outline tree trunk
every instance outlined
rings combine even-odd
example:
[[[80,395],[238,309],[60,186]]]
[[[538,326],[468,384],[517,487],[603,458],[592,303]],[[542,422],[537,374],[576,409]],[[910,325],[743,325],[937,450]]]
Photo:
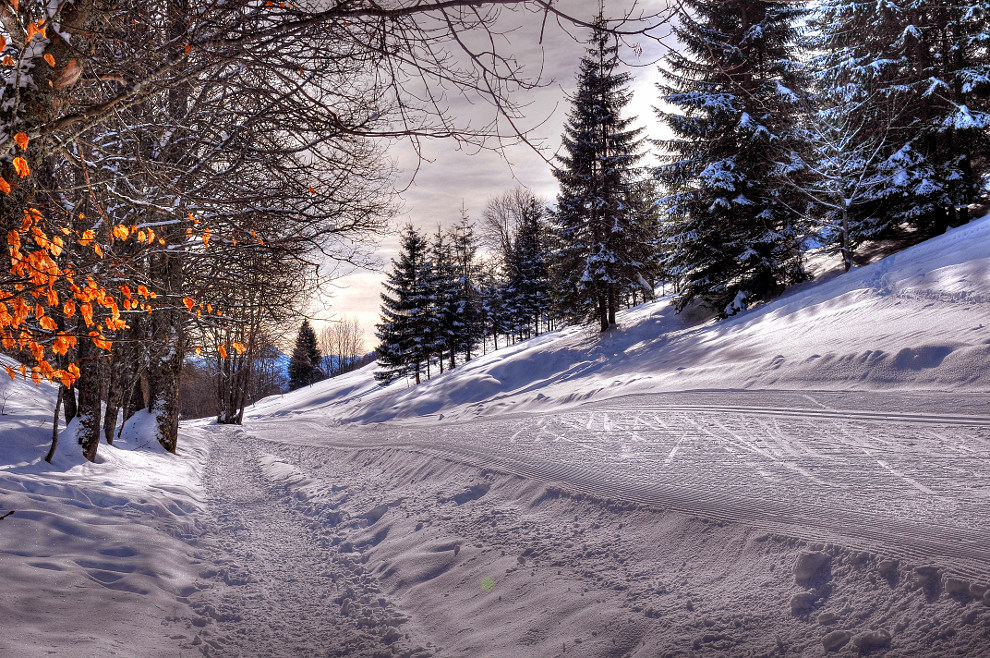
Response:
[[[123,365],[118,358],[114,358],[115,352],[111,352],[107,370],[107,387],[106,406],[103,419],[103,428],[104,436],[108,444],[112,445],[116,428],[118,414],[122,405],[124,372],[122,372]]]
[[[97,362],[98,356],[96,347],[92,345],[88,338],[84,338],[79,341],[80,348],[78,351],[80,359],[86,367],[80,368],[81,376],[74,385],[78,388],[78,428],[77,439],[82,447],[83,455],[88,461],[95,462],[100,439],[101,409],[101,369]]]
[[[50,448],[45,458],[46,462],[51,463],[58,443],[58,434],[59,414],[63,400],[63,388],[65,387],[59,386],[53,418],[52,439]]]
[[[67,388],[63,385],[59,384],[59,390],[63,395],[64,413],[64,417],[66,424],[75,418],[78,412],[77,409],[76,393],[75,389]]]
[[[616,291],[615,284],[611,283],[607,285],[608,295],[608,323],[610,327],[616,325],[616,317],[618,301],[618,297]]]
[[[849,208],[848,204],[844,204],[842,212],[841,237],[841,253],[843,261],[844,269],[847,273],[851,268],[851,252],[849,234]]]

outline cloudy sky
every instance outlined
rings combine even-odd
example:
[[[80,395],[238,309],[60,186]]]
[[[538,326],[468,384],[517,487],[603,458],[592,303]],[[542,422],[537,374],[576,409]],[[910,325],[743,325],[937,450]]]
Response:
[[[401,207],[377,252],[382,268],[378,272],[358,270],[341,277],[322,305],[312,311],[318,318],[356,317],[364,328],[368,348],[375,346],[374,327],[379,317],[381,283],[398,246],[397,232],[406,222],[430,232],[458,221],[462,204],[471,218],[477,219],[489,198],[519,184],[550,200],[556,195],[556,184],[546,160],[559,148],[564,123],[571,104],[568,97],[575,89],[578,63],[585,50],[584,34],[570,26],[566,30],[549,20],[540,45],[540,22],[536,16],[503,11],[504,36],[497,45],[535,73],[542,71],[543,87],[515,99],[526,104],[525,117],[530,141],[545,146],[542,155],[526,144],[512,145],[500,153],[487,150],[466,152],[450,141],[436,140],[422,143],[423,160],[419,160],[407,142],[392,144],[388,153],[399,167],[399,186],[408,186],[401,196]],[[628,111],[651,136],[657,132],[652,107],[656,102],[657,60],[665,51],[662,43],[642,37],[629,40],[635,48],[624,48],[619,52],[632,76],[633,102]],[[560,5],[589,21],[597,12],[598,0],[568,0]],[[463,103],[452,103],[453,113],[463,120],[478,112],[482,121],[490,109]],[[641,12],[659,11],[666,4],[662,1],[639,3]],[[606,3],[606,16],[623,12],[623,2]],[[661,37],[666,27],[653,33]]]

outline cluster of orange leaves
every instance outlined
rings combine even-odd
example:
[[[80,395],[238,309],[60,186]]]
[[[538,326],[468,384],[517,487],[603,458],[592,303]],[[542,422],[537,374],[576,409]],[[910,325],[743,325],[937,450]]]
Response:
[[[31,369],[31,378],[38,384],[42,378],[52,381],[57,379],[68,387],[80,376],[78,368],[74,363],[63,369],[55,369],[45,357],[45,349],[41,341],[51,339],[51,352],[63,355],[76,346],[77,338],[59,330],[56,321],[46,314],[46,309],[56,308],[61,303],[56,284],[63,279],[69,280],[74,294],[78,289],[80,298],[86,297],[85,305],[91,318],[90,300],[106,299],[105,294],[94,293],[90,285],[81,288],[72,283],[72,272],[59,268],[54,259],[62,253],[65,241],[59,236],[48,237],[40,225],[41,213],[35,209],[27,209],[24,214],[20,227],[8,231],[7,240],[11,274],[15,277],[14,291],[0,300],[0,341],[5,349],[12,350],[16,348],[29,350],[38,364]],[[7,373],[13,378],[17,374],[14,368],[6,367]],[[40,331],[32,327],[28,322],[32,315]],[[26,365],[19,368],[23,377],[27,376]],[[64,306],[74,308],[74,301],[69,299]],[[34,248],[26,249],[33,242]],[[101,339],[103,334],[96,332]]]
[[[71,363],[63,369],[55,369],[47,359],[43,342],[50,342],[50,351],[63,356],[77,346],[77,338],[59,329],[56,321],[48,315],[46,309],[57,308],[61,303],[56,285],[65,281],[72,295],[61,307],[64,317],[71,318],[78,312],[85,323],[89,337],[97,347],[110,352],[112,343],[103,330],[121,331],[128,326],[121,316],[121,304],[125,311],[153,311],[150,301],[158,296],[144,285],[138,285],[135,293],[126,285],[119,285],[120,302],[90,276],[82,287],[76,283],[71,265],[60,268],[55,261],[63,252],[65,243],[60,235],[48,236],[42,227],[42,215],[36,208],[25,209],[21,227],[8,230],[7,241],[11,273],[17,282],[12,293],[0,293],[0,342],[6,350],[21,349],[30,351],[37,365],[32,367],[30,377],[37,385],[43,379],[71,386],[81,375],[78,365]],[[111,238],[122,241],[133,239],[140,243],[165,245],[165,241],[153,229],[119,224],[112,228]],[[91,247],[99,258],[105,257],[93,230],[84,230],[76,240],[83,247]],[[12,163],[16,173],[22,178],[30,175],[30,168],[23,156],[16,156]],[[12,138],[21,150],[27,150],[29,137],[20,131]],[[18,368],[4,367],[13,380],[19,370],[23,378],[28,378],[27,365]],[[108,311],[102,323],[94,319],[94,306],[100,306]],[[41,21],[28,27],[29,39],[44,29]],[[11,184],[0,175],[0,193],[11,193]],[[213,232],[206,227],[202,233],[203,246],[208,248]],[[214,313],[210,304],[198,303],[197,317],[205,310],[209,314]],[[241,342],[227,343],[240,355],[247,350]],[[187,296],[182,302],[191,312],[197,304]],[[228,357],[226,345],[220,344],[217,351],[223,359]],[[67,236],[74,231],[63,226],[60,231]],[[54,67],[54,59],[46,54],[45,60]],[[0,51],[7,44],[0,34]],[[252,238],[264,245],[262,240],[252,231]],[[33,315],[38,330],[29,322]],[[195,225],[200,223],[190,214]]]

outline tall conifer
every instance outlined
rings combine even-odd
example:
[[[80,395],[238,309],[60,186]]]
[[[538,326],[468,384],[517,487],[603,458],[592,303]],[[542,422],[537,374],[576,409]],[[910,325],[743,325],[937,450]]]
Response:
[[[398,259],[392,259],[392,271],[384,286],[385,290],[382,294],[381,316],[382,320],[376,327],[376,335],[380,342],[375,354],[379,367],[375,374],[376,379],[384,385],[404,376],[413,376],[418,384],[429,360],[432,342],[430,316],[433,301],[427,276],[428,242],[411,226],[406,226],[401,233],[401,251]]]
[[[598,17],[586,54],[581,60],[576,91],[563,138],[564,153],[558,158],[560,165],[554,172],[560,186],[555,217],[560,249],[553,269],[561,313],[577,321],[599,323],[603,332],[613,325],[621,292],[628,283],[639,281],[642,261],[637,255],[641,248],[641,237],[629,209],[640,157],[641,129],[632,127],[633,119],[623,117],[621,112],[630,101],[629,74],[618,71],[618,54],[614,37],[608,33],[604,20]]]
[[[794,192],[774,175],[774,160],[784,152],[792,162],[800,162],[801,145],[795,125],[801,94],[800,68],[793,53],[797,36],[795,23],[803,11],[799,2],[759,0],[685,0],[688,10],[675,32],[684,47],[668,56],[662,69],[661,100],[676,111],[658,110],[658,115],[674,136],[656,143],[665,151],[656,175],[669,194],[663,200],[674,219],[666,264],[680,285],[679,309],[698,296],[719,313],[728,315],[779,292],[785,284],[803,278],[800,256],[800,213],[794,211]]]

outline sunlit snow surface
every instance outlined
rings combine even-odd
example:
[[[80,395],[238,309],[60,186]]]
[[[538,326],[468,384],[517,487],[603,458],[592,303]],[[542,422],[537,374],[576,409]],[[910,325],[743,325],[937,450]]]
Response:
[[[824,655],[825,644],[845,638],[844,652],[890,649],[897,656],[975,655],[990,642],[990,607],[980,603],[990,579],[990,448],[990,220],[983,219],[846,275],[833,271],[774,302],[719,323],[673,312],[665,299],[620,314],[619,328],[605,335],[571,328],[491,352],[415,388],[401,381],[382,389],[372,379],[373,366],[255,405],[240,428],[194,423],[184,427],[178,457],[165,456],[133,426],[118,447],[100,446],[101,464],[83,464],[68,429],[54,468],[41,461],[50,435],[51,390],[8,381],[7,415],[0,417],[0,512],[18,510],[0,524],[0,656],[65,655],[349,656],[758,655]],[[827,554],[827,566],[805,583],[792,572],[803,553]]]

